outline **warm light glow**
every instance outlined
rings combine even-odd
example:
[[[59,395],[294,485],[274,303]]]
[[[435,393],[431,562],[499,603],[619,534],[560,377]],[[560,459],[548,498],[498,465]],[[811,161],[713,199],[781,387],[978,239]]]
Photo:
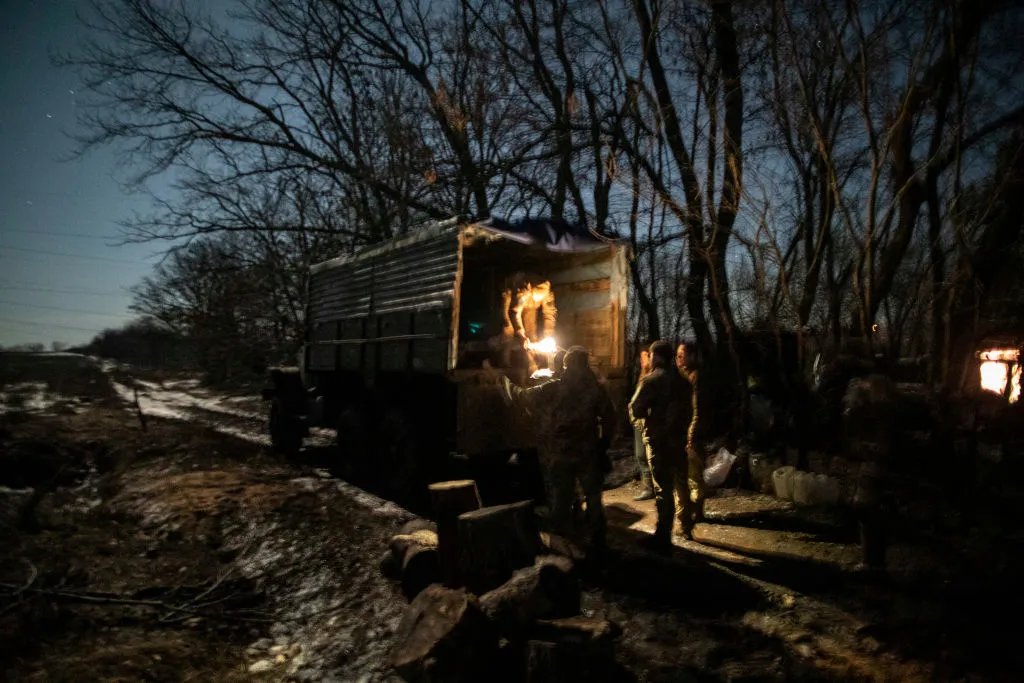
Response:
[[[1007,364],[996,361],[986,361],[981,363],[980,369],[981,389],[1001,395],[1005,390],[1007,383]]]
[[[553,377],[553,371],[548,368],[540,368],[533,373],[530,378],[533,379],[540,379],[549,378]]]
[[[557,343],[553,337],[546,337],[538,342],[529,342],[528,345],[529,350],[545,353],[553,354],[557,352]]]
[[[1011,389],[1009,399],[1009,404],[1014,404],[1020,400],[1021,392],[1022,366],[1018,363],[1013,370],[1011,380]]]
[[[537,303],[541,303],[544,299],[546,295],[540,291],[534,290],[532,296],[533,300]]]
[[[1019,349],[1007,348],[1005,349],[991,349],[980,352],[978,357],[983,361],[994,361],[1017,362],[1020,356]]]

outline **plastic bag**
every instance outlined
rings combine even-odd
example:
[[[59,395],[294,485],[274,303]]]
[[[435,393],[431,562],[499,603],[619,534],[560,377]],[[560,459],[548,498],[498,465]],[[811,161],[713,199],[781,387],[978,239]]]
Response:
[[[709,457],[705,463],[704,476],[705,485],[709,488],[715,488],[721,486],[725,481],[737,456],[729,452],[726,448],[722,447],[714,454]]]

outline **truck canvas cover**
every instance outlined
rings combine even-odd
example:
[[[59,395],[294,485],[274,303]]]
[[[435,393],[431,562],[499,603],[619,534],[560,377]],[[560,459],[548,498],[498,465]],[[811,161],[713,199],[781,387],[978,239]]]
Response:
[[[459,358],[459,323],[461,291],[467,270],[474,287],[479,287],[474,264],[480,262],[479,271],[543,269],[557,293],[561,289],[567,312],[586,318],[587,309],[607,310],[610,300],[618,314],[624,314],[628,284],[625,246],[563,221],[528,219],[514,222],[492,219],[466,224],[453,219],[428,225],[410,235],[368,249],[354,255],[337,258],[312,266],[309,280],[307,322],[309,327],[306,368],[315,371],[369,371],[407,370],[444,373],[455,369]],[[492,277],[483,288],[496,286]],[[616,327],[614,319],[608,322],[609,331]],[[580,336],[574,343],[586,341]]]

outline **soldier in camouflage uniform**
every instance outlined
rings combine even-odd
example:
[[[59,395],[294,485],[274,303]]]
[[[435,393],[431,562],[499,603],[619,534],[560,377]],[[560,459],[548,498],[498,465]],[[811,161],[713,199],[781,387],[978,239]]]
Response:
[[[855,465],[853,494],[850,503],[859,528],[862,554],[862,568],[878,571],[885,569],[885,558],[888,541],[887,530],[891,515],[888,486],[888,466],[894,446],[897,416],[899,412],[896,387],[890,378],[880,374],[872,374],[866,377],[850,380],[843,398],[843,430],[845,435],[847,456]]]
[[[688,485],[687,438],[692,415],[692,388],[689,382],[673,365],[673,347],[669,342],[659,341],[651,344],[652,371],[641,380],[629,405],[629,417],[634,423],[643,419],[643,436],[654,481],[657,523],[652,542],[660,551],[671,547],[671,536],[675,514],[678,510],[683,535],[691,533],[693,522],[692,502]]]
[[[590,368],[587,349],[575,345],[567,351],[564,360],[564,371],[560,377],[535,387],[524,389],[512,384],[507,378],[503,379],[506,396],[513,404],[525,409],[537,422],[541,466],[545,476],[552,527],[559,533],[572,536],[572,512],[576,497],[576,482],[583,489],[586,507],[586,521],[594,545],[603,545],[606,525],[602,501],[603,484],[607,461],[605,449],[615,422],[613,408],[607,392]]]
[[[704,479],[705,462],[704,453],[704,443],[699,412],[699,401],[700,389],[696,346],[690,342],[683,342],[677,346],[675,361],[676,367],[681,376],[690,383],[690,412],[686,441],[686,450],[687,462],[686,475],[689,495],[683,498],[681,514],[687,520],[683,524],[683,535],[690,537],[694,524],[703,521],[706,490]]]

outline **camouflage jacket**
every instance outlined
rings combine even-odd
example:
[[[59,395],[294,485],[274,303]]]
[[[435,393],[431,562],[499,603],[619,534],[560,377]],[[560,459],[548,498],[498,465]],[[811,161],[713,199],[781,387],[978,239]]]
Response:
[[[693,390],[689,380],[673,368],[655,368],[640,381],[629,405],[629,416],[632,422],[643,421],[643,438],[646,443],[657,442],[677,442],[681,447],[687,443],[693,416]]]
[[[541,447],[551,456],[571,459],[591,457],[598,453],[598,446],[602,438],[608,439],[615,424],[614,410],[606,389],[594,378],[582,381],[570,381],[562,377],[525,390],[505,380],[506,392],[513,404],[525,410],[535,419]]]

